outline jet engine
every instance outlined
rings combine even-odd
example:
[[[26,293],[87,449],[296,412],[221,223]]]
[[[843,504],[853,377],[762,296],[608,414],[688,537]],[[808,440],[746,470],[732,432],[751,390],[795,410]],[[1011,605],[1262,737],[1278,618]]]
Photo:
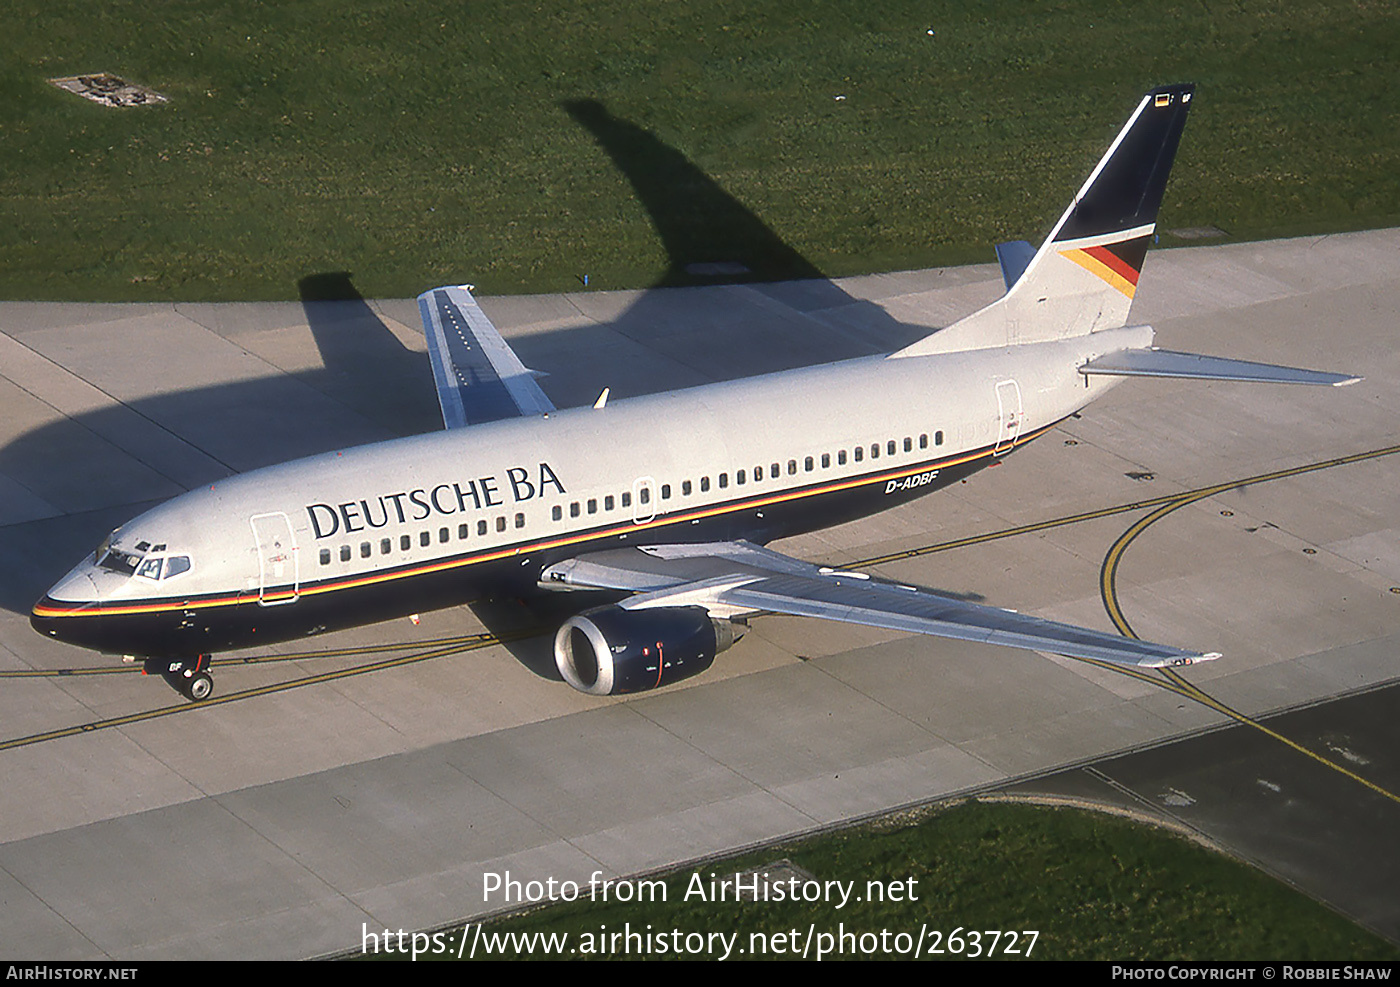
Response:
[[[729,648],[748,629],[727,620],[715,620],[701,607],[656,608],[628,610],[618,606],[606,606],[586,611],[567,620],[555,635],[554,652],[557,667],[567,684],[591,695],[612,695],[646,691],[690,677],[709,668],[717,654]]]

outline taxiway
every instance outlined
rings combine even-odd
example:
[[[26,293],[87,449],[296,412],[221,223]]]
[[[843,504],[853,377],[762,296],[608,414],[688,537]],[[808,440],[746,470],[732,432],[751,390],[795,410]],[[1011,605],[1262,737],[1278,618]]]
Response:
[[[194,708],[157,681],[33,634],[28,606],[111,528],[150,504],[224,475],[314,452],[440,427],[414,301],[133,305],[0,303],[0,906],[0,956],[54,958],[311,957],[356,947],[362,928],[424,929],[481,913],[483,870],[585,881],[590,873],[635,874],[957,793],[995,788],[1271,713],[1376,689],[1400,676],[1400,230],[1156,252],[1149,255],[1133,314],[1168,348],[1365,374],[1345,389],[1129,380],[1077,419],[959,487],[875,518],[782,543],[783,552],[842,566],[872,564],[880,574],[1066,621],[1109,629],[1112,608],[1144,638],[1223,652],[1223,659],[1182,673],[1216,703],[1079,661],[793,618],[766,617],[706,675],[654,694],[600,702],[561,685],[534,644],[483,645],[479,617],[462,608],[262,651],[217,672],[216,702]],[[493,298],[484,284],[482,305],[560,407],[738,376],[892,349],[993,299],[1002,285],[992,265],[817,282]],[[1339,746],[1363,751],[1395,708],[1375,700]],[[1324,766],[1330,801],[1376,793]],[[486,615],[493,630],[530,626],[534,617],[506,606]],[[1334,756],[1334,761],[1391,793],[1394,782]],[[1201,744],[1180,748],[1197,768],[1219,755]],[[1371,902],[1352,913],[1379,929],[1395,919],[1377,916]],[[1130,527],[1171,502],[1177,506],[1123,542]],[[1298,752],[1264,744],[1265,755],[1287,764]]]

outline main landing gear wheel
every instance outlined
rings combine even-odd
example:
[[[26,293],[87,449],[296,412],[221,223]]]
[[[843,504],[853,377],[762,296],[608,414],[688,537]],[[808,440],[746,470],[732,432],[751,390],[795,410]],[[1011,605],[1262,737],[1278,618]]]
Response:
[[[176,659],[171,660],[159,659],[150,659],[146,661],[144,669],[147,674],[158,674],[174,689],[192,701],[198,702],[209,698],[213,691],[212,677],[206,670],[210,661],[210,655],[201,655],[192,660]]]

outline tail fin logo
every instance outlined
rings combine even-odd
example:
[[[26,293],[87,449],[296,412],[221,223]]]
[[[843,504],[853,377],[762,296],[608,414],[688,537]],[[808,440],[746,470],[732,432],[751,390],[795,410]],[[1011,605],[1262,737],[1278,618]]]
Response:
[[[1156,87],[1142,96],[1128,120],[1038,250],[1012,243],[997,250],[1008,292],[979,311],[900,350],[895,356],[915,356],[1057,340],[1125,327],[1195,87],[1190,83]]]
[[[1130,299],[1134,296],[1153,228],[1150,226],[1122,232],[1109,242],[1091,242],[1104,240],[1104,237],[1086,238],[1076,243],[1065,244],[1057,253],[1095,275]]]

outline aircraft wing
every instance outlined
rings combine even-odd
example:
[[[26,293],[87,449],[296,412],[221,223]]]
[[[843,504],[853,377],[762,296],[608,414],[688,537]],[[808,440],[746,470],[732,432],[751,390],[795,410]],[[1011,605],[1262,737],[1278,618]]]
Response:
[[[930,590],[873,578],[866,574],[812,565],[744,541],[719,543],[648,546],[591,553],[550,566],[541,576],[541,585],[550,588],[619,590],[635,594],[619,604],[623,608],[703,606],[715,616],[730,617],[763,611],[829,619],[891,629],[1008,646],[1141,667],[1184,665],[1217,658],[1218,654],[1184,650],[962,601]]]
[[[445,427],[450,429],[520,416],[542,415],[555,409],[535,381],[536,372],[526,368],[480,308],[466,285],[435,288],[418,297],[418,301]]]

